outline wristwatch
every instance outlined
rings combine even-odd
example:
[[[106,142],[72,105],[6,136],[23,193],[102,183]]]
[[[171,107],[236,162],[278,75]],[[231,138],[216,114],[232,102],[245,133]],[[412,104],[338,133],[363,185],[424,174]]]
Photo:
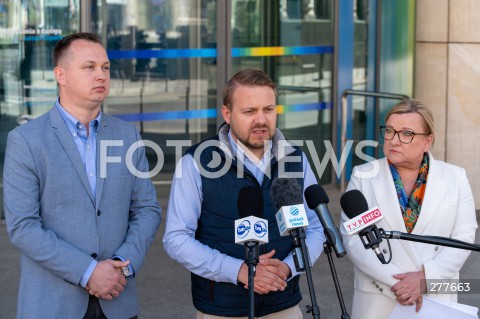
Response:
[[[128,266],[123,266],[125,267],[121,267],[121,274],[122,274],[124,278],[129,278],[133,276],[131,275],[133,275]],[[114,257],[113,260],[117,260],[121,261],[123,260],[117,257]]]
[[[121,267],[121,272],[124,278],[129,278],[133,275],[132,274],[128,266],[123,266],[125,267]]]

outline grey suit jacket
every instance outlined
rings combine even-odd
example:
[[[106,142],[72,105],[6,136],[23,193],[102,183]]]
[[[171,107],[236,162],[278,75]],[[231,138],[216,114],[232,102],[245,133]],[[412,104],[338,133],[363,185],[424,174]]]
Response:
[[[92,194],[83,163],[67,126],[57,109],[53,107],[49,112],[30,122],[11,131],[8,136],[3,178],[4,184],[4,207],[8,234],[12,242],[21,251],[21,275],[18,299],[17,318],[82,318],[86,311],[89,297],[88,292],[78,284],[93,257],[100,261],[118,255],[129,260],[137,274],[142,266],[148,249],[160,224],[161,212],[157,202],[155,190],[150,180],[136,177],[127,169],[128,157],[137,170],[145,172],[149,170],[143,147],[137,148],[133,154],[126,154],[129,147],[141,138],[135,126],[108,115],[103,114],[97,133],[97,176],[96,199]],[[130,278],[122,294],[111,301],[100,300],[103,311],[110,318],[129,318],[138,314],[135,278]],[[112,139],[115,146],[100,147]],[[100,178],[102,168],[106,174],[106,178]]]

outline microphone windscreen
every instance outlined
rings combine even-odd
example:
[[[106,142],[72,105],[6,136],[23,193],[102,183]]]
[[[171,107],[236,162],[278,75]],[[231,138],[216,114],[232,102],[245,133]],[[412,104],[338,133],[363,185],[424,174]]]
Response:
[[[240,218],[244,218],[249,216],[262,217],[263,215],[263,211],[264,207],[262,195],[259,188],[254,186],[247,186],[240,189],[237,201],[237,206],[239,213]]]
[[[310,209],[314,209],[316,207],[321,204],[328,204],[329,202],[329,198],[322,186],[321,186],[317,184],[313,184],[306,188],[305,193],[305,197],[307,204]]]
[[[296,179],[292,178],[276,178],[272,183],[270,194],[272,201],[273,205],[277,210],[284,206],[298,205],[303,203],[303,191]]]
[[[347,192],[343,194],[340,200],[341,207],[347,216],[351,219],[363,213],[369,209],[368,204],[363,194],[358,190],[354,189]]]

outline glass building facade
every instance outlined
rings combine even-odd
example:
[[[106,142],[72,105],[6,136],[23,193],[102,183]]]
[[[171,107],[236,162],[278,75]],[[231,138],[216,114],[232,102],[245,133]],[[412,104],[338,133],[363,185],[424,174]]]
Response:
[[[0,0],[0,172],[3,168],[7,134],[12,129],[46,112],[52,107],[57,95],[57,88],[53,73],[52,51],[55,44],[61,37],[79,31],[93,32],[101,36],[112,64],[110,97],[103,103],[103,111],[136,124],[144,139],[153,141],[160,146],[165,160],[162,169],[154,178],[156,184],[170,183],[178,155],[172,141],[182,140],[194,144],[215,134],[223,120],[219,111],[223,85],[232,74],[243,68],[257,68],[266,71],[278,85],[278,126],[290,140],[298,140],[311,160],[320,183],[324,184],[337,181],[339,173],[329,161],[340,161],[343,150],[339,139],[343,131],[349,140],[375,139],[377,120],[390,102],[349,95],[345,122],[341,121],[342,116],[340,95],[346,89],[394,93],[410,95],[412,91],[413,31],[413,14],[414,1],[389,1],[359,0],[151,0]],[[359,160],[352,150],[346,158],[347,169]],[[147,154],[153,166],[159,155],[150,148]]]

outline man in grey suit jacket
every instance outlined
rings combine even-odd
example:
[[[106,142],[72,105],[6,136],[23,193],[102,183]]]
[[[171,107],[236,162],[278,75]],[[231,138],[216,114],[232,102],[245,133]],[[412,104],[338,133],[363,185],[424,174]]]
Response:
[[[87,33],[77,33],[61,39],[54,49],[54,71],[59,89],[59,98],[49,112],[9,133],[3,174],[4,188],[4,207],[8,234],[12,242],[21,251],[21,274],[16,318],[135,318],[138,313],[135,276],[143,264],[148,249],[160,224],[161,212],[151,180],[143,176],[149,169],[144,149],[139,142],[141,138],[135,126],[100,112],[100,107],[110,88],[109,59],[97,36]]]

